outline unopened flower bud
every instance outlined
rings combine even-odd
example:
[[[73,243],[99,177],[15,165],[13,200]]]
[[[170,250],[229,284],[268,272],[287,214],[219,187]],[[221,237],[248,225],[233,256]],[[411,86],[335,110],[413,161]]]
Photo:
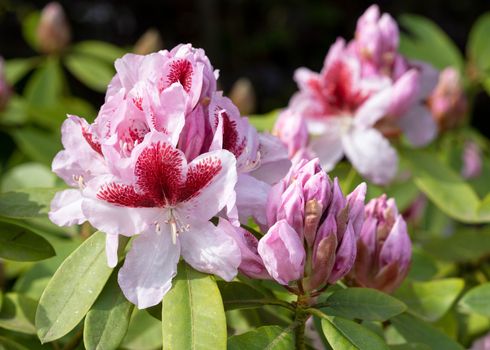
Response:
[[[288,148],[289,158],[293,158],[296,154],[305,152],[308,141],[308,133],[305,120],[299,115],[293,115],[290,109],[286,109],[281,112],[274,126],[273,132]]]
[[[254,112],[256,104],[256,99],[254,89],[252,84],[250,80],[246,78],[241,78],[236,81],[232,87],[229,95],[234,104],[238,107],[242,115],[248,115]]]
[[[387,199],[386,194],[372,200],[365,206],[365,219],[357,245],[357,257],[354,267],[349,275],[349,279],[352,284],[363,287],[374,288],[389,293],[399,287],[408,273],[411,259],[411,244],[404,218],[400,215],[393,199]]]
[[[467,179],[471,179],[476,178],[480,176],[482,171],[482,152],[480,147],[475,142],[471,141],[466,141],[463,152],[463,161],[462,176]]]
[[[5,77],[4,66],[4,61],[2,57],[0,57],[0,111],[3,111],[6,107],[9,101],[12,94],[12,91],[10,86],[7,82]]]
[[[61,52],[69,43],[71,39],[71,31],[63,9],[59,3],[55,2],[51,2],[44,7],[41,13],[40,21],[37,30],[37,37],[40,51],[50,54]]]
[[[467,111],[467,101],[463,91],[461,79],[459,72],[450,66],[441,72],[439,76],[439,80],[437,85],[429,99],[429,105],[432,113],[441,130],[445,130],[453,128],[459,125],[464,118]]]
[[[161,50],[163,47],[163,41],[159,32],[159,31],[153,28],[150,28],[139,38],[134,47],[134,54],[144,55],[152,53]]]

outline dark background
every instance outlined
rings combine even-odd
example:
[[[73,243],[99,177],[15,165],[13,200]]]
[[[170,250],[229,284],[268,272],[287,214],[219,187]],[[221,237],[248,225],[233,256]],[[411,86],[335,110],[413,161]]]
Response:
[[[140,0],[127,1],[105,0],[94,1],[82,0],[59,1],[65,9],[71,24],[74,40],[96,39],[107,41],[128,48],[150,27],[156,28],[162,36],[165,48],[170,48],[179,43],[186,42],[205,49],[213,64],[221,72],[220,85],[226,92],[236,79],[243,76],[248,77],[254,85],[257,97],[257,112],[265,112],[286,105],[296,86],[291,77],[296,67],[306,66],[319,71],[327,50],[338,35],[349,39],[353,36],[356,20],[372,2],[366,1],[288,0],[200,0],[162,1]],[[415,13],[433,19],[455,42],[463,52],[470,28],[479,15],[490,10],[490,0],[411,0],[407,1],[377,1],[383,11],[388,12],[396,18],[403,13]],[[49,1],[0,0],[0,54],[7,58],[32,56],[34,53],[22,39],[19,18],[33,9],[40,9]],[[477,97],[473,123],[486,134],[490,134],[488,119],[490,107],[490,99],[483,93]],[[78,85],[74,92],[87,98],[97,105],[103,97]]]

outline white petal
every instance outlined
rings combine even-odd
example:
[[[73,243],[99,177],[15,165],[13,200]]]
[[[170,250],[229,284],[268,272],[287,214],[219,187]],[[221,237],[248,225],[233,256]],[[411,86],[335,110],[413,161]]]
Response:
[[[106,249],[107,263],[109,267],[113,268],[117,265],[118,261],[118,253],[119,239],[119,235],[107,234],[106,235]]]
[[[69,226],[77,224],[81,224],[87,220],[81,210],[82,196],[81,191],[77,189],[69,189],[59,192],[57,192],[51,203],[51,209],[48,215],[51,221],[57,225],[62,226]]]
[[[386,88],[372,96],[365,102],[363,103],[357,111],[355,117],[355,123],[360,126],[367,127],[373,126],[380,118],[387,115],[389,109],[391,104],[392,88]]]
[[[127,255],[123,267],[119,270],[118,281],[120,286],[127,299],[136,305],[140,310],[160,303],[164,295],[170,290],[172,278],[176,275],[177,269],[177,265],[180,255],[180,246],[178,241],[173,245],[171,235],[168,229],[168,225],[164,225],[159,233],[151,232],[147,232],[135,238]]]
[[[231,280],[236,276],[238,267],[241,261],[241,254],[238,245],[234,239],[224,232],[223,228],[214,226],[211,222],[205,222],[198,225],[194,225],[190,227],[189,231],[182,233],[179,237],[181,243],[182,255],[185,260],[194,268],[199,271],[217,275],[227,281]]]
[[[396,174],[398,167],[398,159],[396,151],[384,137],[376,130],[372,128],[364,129],[358,128],[354,128],[342,137],[342,142],[345,153],[353,165],[361,174],[377,184],[386,184],[390,182]]]

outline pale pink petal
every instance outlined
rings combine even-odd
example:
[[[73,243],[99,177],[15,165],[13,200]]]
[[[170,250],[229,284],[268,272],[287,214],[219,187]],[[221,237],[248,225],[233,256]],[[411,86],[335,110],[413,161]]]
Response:
[[[182,255],[186,262],[190,264],[193,268],[202,272],[218,275],[226,281],[230,281],[236,276],[238,267],[241,261],[241,255],[239,247],[235,240],[226,233],[221,225],[217,227],[210,222],[203,222],[199,224],[191,224],[189,230],[179,235],[179,239],[181,244]]]
[[[392,99],[393,94],[393,90],[389,88],[386,88],[375,94],[370,97],[367,101],[362,104],[355,114],[354,123],[359,126],[364,127],[370,127],[374,125],[378,120],[387,115],[389,110]]]
[[[288,157],[288,150],[278,138],[269,134],[261,133],[259,137],[260,166],[255,170],[251,171],[249,174],[260,180],[272,185],[285,176],[291,166],[291,162]]]
[[[397,80],[393,86],[393,91],[391,104],[389,110],[389,116],[400,116],[407,112],[411,108],[413,107],[419,97],[420,93],[420,76],[419,72],[415,69],[411,69],[405,73]]]
[[[343,147],[346,155],[353,165],[361,174],[377,184],[386,184],[390,182],[396,174],[398,167],[398,157],[396,151],[384,137],[376,130],[372,128],[366,129],[354,128],[344,135],[342,139]]]
[[[189,182],[190,173],[195,180],[195,186],[199,185],[206,179],[210,178],[205,184],[196,194],[177,205],[177,209],[185,220],[194,221],[201,223],[207,221],[217,214],[222,209],[226,206],[233,207],[229,200],[234,194],[234,189],[237,181],[236,160],[232,153],[225,150],[216,150],[218,151],[208,152],[203,154],[194,159],[188,166],[187,178]]]
[[[258,245],[258,252],[261,257],[268,272],[277,282],[286,285],[290,282],[300,279],[303,275],[303,271],[305,260],[305,251],[302,241],[292,227],[284,220],[280,220],[271,227],[265,236],[262,237]]]
[[[437,136],[437,125],[429,109],[424,104],[419,104],[409,109],[410,110],[398,119],[398,124],[412,145],[417,146],[423,146],[431,142]]]
[[[337,131],[333,130],[320,136],[313,138],[310,144],[310,148],[314,155],[319,158],[321,164],[325,171],[329,171],[333,169],[337,163],[341,160],[344,154],[341,138],[341,132],[340,127]]]
[[[69,226],[77,224],[81,224],[87,220],[81,210],[82,196],[81,191],[77,189],[69,189],[63,191],[57,192],[51,203],[51,209],[48,215],[51,221],[57,225],[62,226]]]
[[[132,242],[129,252],[127,253],[123,267],[119,270],[118,279],[119,284],[126,298],[134,304],[140,309],[142,309],[156,305],[161,302],[164,295],[170,290],[172,278],[176,275],[178,262],[180,257],[180,245],[178,241],[173,245],[171,235],[166,224],[159,233],[153,232],[146,232],[136,237]]]
[[[246,174],[242,174],[238,176],[238,181],[235,190],[237,195],[236,202],[241,223],[247,224],[249,217],[253,217],[257,223],[264,225],[266,224],[266,204],[269,191],[271,186],[266,183]]]
[[[82,203],[82,211],[86,218],[95,228],[108,234],[119,234],[127,236],[135,235],[150,229],[154,229],[156,220],[162,217],[168,218],[163,208],[129,207],[113,204],[98,198],[98,194],[105,185],[117,182],[117,179],[109,175],[96,177],[88,183],[83,192],[85,197]]]
[[[113,268],[117,265],[118,261],[118,253],[119,239],[119,235],[107,234],[106,235],[106,249],[107,263],[109,267]]]

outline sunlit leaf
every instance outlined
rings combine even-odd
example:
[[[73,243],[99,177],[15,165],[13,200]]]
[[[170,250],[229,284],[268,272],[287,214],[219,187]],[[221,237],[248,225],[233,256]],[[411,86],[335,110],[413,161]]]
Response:
[[[487,12],[477,19],[472,28],[470,32],[468,41],[467,46],[467,53],[470,58],[482,72],[490,69],[490,44],[488,36],[490,32],[490,12]]]
[[[0,311],[0,328],[4,328],[10,330],[22,333],[31,334],[36,334],[36,329],[34,325],[34,319],[37,305],[36,301],[22,295],[14,293],[8,293],[3,296],[2,308]]]
[[[291,328],[284,329],[277,326],[264,326],[239,335],[233,336],[228,339],[228,350],[289,350],[294,348],[294,336]]]
[[[14,85],[25,76],[28,72],[34,68],[38,61],[38,58],[18,58],[14,59],[10,59],[5,62],[5,77],[7,81],[10,85]]]
[[[42,237],[33,232],[25,226],[21,226],[10,222],[0,221],[0,257],[6,259],[20,261],[34,261],[46,259],[56,254],[52,246]]]
[[[122,49],[117,46],[111,44],[106,42],[89,40],[90,41],[84,41],[74,44],[72,48],[73,52],[81,54],[95,57],[108,63],[112,66],[117,58],[121,57],[125,54],[125,50]]]
[[[49,107],[55,105],[59,100],[62,94],[64,79],[62,70],[58,59],[49,57],[45,60],[34,73],[27,83],[25,90],[25,96],[30,106],[35,107]]]
[[[173,280],[173,286],[163,299],[162,304],[162,322],[163,350],[210,349],[226,349],[227,334],[224,309],[219,290],[213,277],[196,271],[185,263],[179,263],[177,276]]]
[[[94,90],[101,92],[105,92],[110,81],[115,73],[114,68],[106,62],[98,58],[91,56],[80,54],[71,54],[66,57],[64,62],[71,73],[79,80],[86,85]]]
[[[63,189],[55,188],[32,188],[28,189],[21,189],[0,194],[0,216],[11,218],[30,218],[44,216],[48,213],[51,201],[56,193]]]
[[[5,172],[2,178],[1,187],[2,192],[25,188],[51,188],[55,187],[56,181],[56,176],[47,165],[31,162],[27,162],[19,165]]]
[[[38,335],[42,342],[48,342],[59,338],[67,334],[81,321],[95,301],[106,283],[111,273],[112,269],[107,266],[105,251],[105,233],[97,232],[88,239],[63,262],[52,278],[41,297],[36,314],[36,326],[38,330]]]
[[[249,120],[252,125],[260,131],[272,131],[274,125],[279,113],[279,110],[274,110],[266,114],[260,115],[255,115],[249,116]]]
[[[488,282],[473,288],[466,292],[459,302],[458,304],[460,311],[467,313],[475,313],[489,317],[490,317],[490,282]]]

